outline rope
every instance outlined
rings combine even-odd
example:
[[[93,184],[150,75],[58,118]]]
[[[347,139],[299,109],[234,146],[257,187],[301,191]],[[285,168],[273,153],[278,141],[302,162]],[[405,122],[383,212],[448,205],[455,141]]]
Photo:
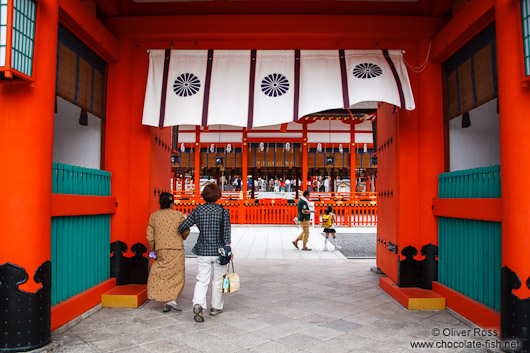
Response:
[[[411,65],[406,61],[404,57],[403,56],[403,60],[407,67],[412,71],[416,73],[420,73],[424,71],[428,63],[428,60],[430,56],[432,40],[429,43],[428,51],[425,59],[421,65],[417,67]]]

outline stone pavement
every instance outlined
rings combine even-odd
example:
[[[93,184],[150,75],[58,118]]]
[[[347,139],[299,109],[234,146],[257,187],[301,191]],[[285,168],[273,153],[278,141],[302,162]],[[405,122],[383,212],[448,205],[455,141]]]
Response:
[[[212,352],[337,352],[485,352],[485,349],[436,348],[411,349],[411,342],[424,342],[438,344],[444,339],[446,344],[469,344],[477,341],[475,337],[433,336],[432,329],[468,330],[473,328],[446,311],[407,311],[377,286],[379,277],[369,269],[376,264],[374,259],[347,260],[337,252],[325,253],[319,250],[303,253],[287,242],[297,233],[296,227],[234,227],[235,268],[241,279],[241,292],[225,295],[225,311],[215,318],[205,314],[205,323],[193,322],[192,301],[196,270],[196,258],[186,258],[186,283],[183,294],[178,300],[183,312],[162,313],[160,303],[150,301],[137,309],[102,308],[93,310],[92,314],[74,326],[68,325],[53,333],[53,340],[63,342],[59,352],[83,353],[96,352]],[[316,236],[311,236],[312,246],[319,249]]]

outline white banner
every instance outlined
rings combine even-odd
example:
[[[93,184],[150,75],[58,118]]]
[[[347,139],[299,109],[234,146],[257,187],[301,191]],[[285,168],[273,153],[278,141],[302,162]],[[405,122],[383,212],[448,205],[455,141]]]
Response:
[[[346,50],[346,64],[348,75],[348,88],[350,105],[360,102],[367,101],[381,101],[401,107],[399,88],[398,87],[391,67],[380,50]],[[415,106],[410,84],[401,51],[389,51],[389,56],[398,75],[405,102],[405,109],[409,110],[413,110]]]
[[[342,86],[339,54],[339,50],[301,50],[301,57],[300,80],[300,91],[299,118],[308,114],[336,108],[343,108],[343,103]]]
[[[164,50],[149,50],[149,67],[144,104],[142,124],[152,126],[159,126],[160,109],[164,63]]]
[[[205,90],[204,90],[207,62],[207,50],[172,50],[169,68],[166,101],[166,109],[164,126],[170,126],[186,124],[200,125],[202,118],[202,110]]]
[[[267,126],[284,123],[293,120],[294,94],[294,50],[258,50],[256,57],[256,65],[254,94],[253,127]]]
[[[245,127],[251,122],[253,128],[293,122],[297,99],[295,95],[296,67],[294,50],[256,50],[256,61],[251,63],[251,50],[214,50],[212,60],[208,60],[208,50],[171,50],[167,61],[165,50],[151,50],[142,123],[149,126],[200,125],[205,122],[208,126],[218,124]],[[383,50],[345,50],[341,61],[340,50],[301,50],[300,55],[298,118],[325,110],[347,108],[343,105],[348,101],[350,107],[357,103],[367,101],[386,102],[411,111],[415,108],[413,95],[401,51],[388,51],[386,59]],[[250,89],[252,77],[254,81],[252,95]],[[162,88],[165,79],[168,83]],[[209,89],[205,84],[210,81]]]
[[[249,94],[250,54],[250,50],[214,50],[211,82],[207,125],[220,124],[244,127],[247,123]]]

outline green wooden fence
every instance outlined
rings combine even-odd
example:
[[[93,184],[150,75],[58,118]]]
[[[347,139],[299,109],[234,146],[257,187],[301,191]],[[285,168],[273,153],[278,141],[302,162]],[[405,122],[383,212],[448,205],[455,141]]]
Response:
[[[110,214],[97,215],[52,217],[51,230],[52,293],[52,305],[59,303],[104,281],[110,277]],[[110,196],[110,176],[109,172],[54,163],[52,170],[52,192],[64,194]]]
[[[500,175],[500,164],[495,166],[485,167],[439,174],[438,178],[439,182],[439,187],[438,198],[498,198],[501,196]]]
[[[500,310],[501,240],[501,223],[497,222],[439,217],[439,248],[438,281],[443,284],[495,310]],[[500,166],[487,167],[439,174],[439,198],[497,198],[501,196],[500,179]]]
[[[106,196],[111,196],[111,191],[110,184],[111,172],[80,167],[57,163],[52,163],[52,193],[65,194],[85,195]]]

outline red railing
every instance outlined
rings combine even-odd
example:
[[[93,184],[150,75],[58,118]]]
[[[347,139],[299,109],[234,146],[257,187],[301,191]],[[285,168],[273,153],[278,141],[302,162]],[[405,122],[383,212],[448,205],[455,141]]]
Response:
[[[298,214],[296,204],[284,199],[267,199],[263,200],[245,200],[223,200],[217,201],[224,207],[229,210],[232,224],[282,224],[289,225],[293,224],[293,220]],[[337,225],[342,226],[377,225],[377,206],[375,202],[364,203],[354,202],[335,202],[321,201],[315,203],[315,208],[314,223],[317,225],[321,224],[324,212],[328,206],[332,206],[337,218]],[[177,201],[175,208],[180,211],[186,216],[196,207],[205,201],[198,202]]]

